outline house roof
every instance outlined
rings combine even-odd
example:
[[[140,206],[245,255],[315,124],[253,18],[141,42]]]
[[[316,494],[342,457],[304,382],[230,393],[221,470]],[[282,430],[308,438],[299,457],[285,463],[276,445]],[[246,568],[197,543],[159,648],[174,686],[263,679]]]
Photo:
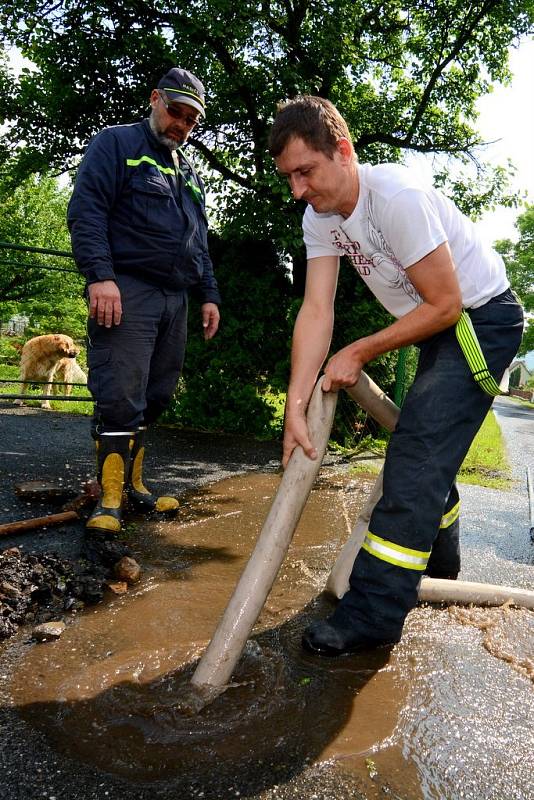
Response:
[[[509,372],[517,368],[521,368],[529,375],[533,374],[532,370],[527,367],[524,359],[516,359],[511,363],[509,367]]]

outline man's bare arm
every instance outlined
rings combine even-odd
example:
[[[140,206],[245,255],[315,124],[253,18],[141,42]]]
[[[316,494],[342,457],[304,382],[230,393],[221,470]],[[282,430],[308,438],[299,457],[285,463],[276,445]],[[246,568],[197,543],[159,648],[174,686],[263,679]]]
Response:
[[[358,340],[339,351],[329,361],[325,369],[325,379],[322,386],[325,391],[336,391],[342,387],[354,385],[357,381],[364,365],[379,355],[425,339],[456,323],[460,316],[462,308],[461,294],[451,254],[447,243],[445,243],[406,270],[407,275],[417,290],[423,301],[419,306],[381,331]]]
[[[309,439],[305,416],[310,397],[320,369],[327,355],[331,340],[334,316],[333,306],[336,290],[339,265],[339,260],[336,256],[311,259],[308,263],[305,296],[295,324],[293,336],[291,366],[291,375],[286,404],[283,463],[285,467],[296,445],[301,445],[308,456],[312,458],[317,457],[314,448]]]

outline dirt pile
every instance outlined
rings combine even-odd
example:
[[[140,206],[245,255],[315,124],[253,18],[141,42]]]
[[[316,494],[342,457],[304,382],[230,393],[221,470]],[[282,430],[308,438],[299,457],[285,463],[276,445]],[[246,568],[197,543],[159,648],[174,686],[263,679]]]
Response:
[[[75,613],[86,605],[95,604],[102,600],[109,583],[114,581],[114,566],[125,557],[131,556],[131,550],[122,541],[101,534],[87,537],[80,557],[75,560],[69,560],[52,553],[26,553],[13,546],[0,554],[0,640],[13,635],[21,625],[35,625]]]

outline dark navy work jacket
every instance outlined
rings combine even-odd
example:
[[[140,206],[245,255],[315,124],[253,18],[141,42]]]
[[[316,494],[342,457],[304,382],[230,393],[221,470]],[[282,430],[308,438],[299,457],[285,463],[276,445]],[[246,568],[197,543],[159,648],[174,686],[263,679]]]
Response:
[[[80,166],[68,210],[68,224],[71,235],[73,253],[78,267],[88,284],[114,278],[116,274],[126,273],[168,290],[193,289],[202,302],[221,303],[207,244],[207,221],[205,213],[203,186],[196,172],[179,151],[180,170],[176,171],[170,149],[159,143],[146,119],[139,123],[110,127],[97,134],[90,143]]]

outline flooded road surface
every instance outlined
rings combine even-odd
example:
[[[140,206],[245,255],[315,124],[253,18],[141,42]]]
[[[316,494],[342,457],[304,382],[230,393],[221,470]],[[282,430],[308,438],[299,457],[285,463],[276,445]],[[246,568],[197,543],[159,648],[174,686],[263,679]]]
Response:
[[[188,679],[216,627],[262,527],[280,479],[277,475],[256,473],[221,481],[186,499],[174,521],[135,524],[129,541],[144,570],[141,581],[127,593],[74,618],[57,642],[26,645],[16,667],[10,690],[11,700],[29,724],[42,732],[54,749],[101,771],[144,786],[181,783],[175,797],[272,796],[270,790],[318,761],[351,776],[364,798],[526,800],[533,797],[534,731],[534,613],[510,608],[481,611],[420,607],[410,614],[401,643],[393,648],[332,661],[306,655],[299,646],[302,630],[314,616],[328,614],[332,608],[320,594],[334,559],[369,491],[370,483],[341,473],[323,471],[306,507],[288,555],[230,685],[224,693],[195,716],[187,707]],[[532,585],[534,567],[523,559],[507,566],[506,584]],[[476,551],[476,535],[469,546]]]

